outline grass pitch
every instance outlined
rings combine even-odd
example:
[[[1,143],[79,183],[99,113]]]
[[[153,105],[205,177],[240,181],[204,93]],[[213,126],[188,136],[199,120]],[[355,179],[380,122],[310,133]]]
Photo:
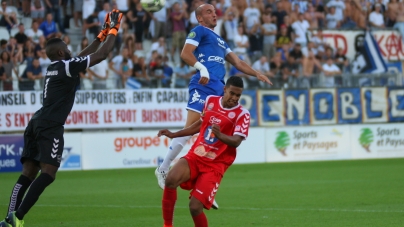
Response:
[[[337,227],[358,226],[404,226],[404,159],[386,159],[380,160],[340,161],[243,165],[234,165],[229,169],[222,182],[216,198],[220,206],[219,210],[206,211],[210,226],[218,227],[251,226],[260,226],[264,227],[277,226],[297,227],[302,226]],[[162,227],[161,206],[162,190],[158,188],[153,169],[148,169],[138,169],[59,172],[56,180],[44,193],[25,218],[25,226],[32,227],[92,227],[107,226]],[[188,192],[179,190],[174,219],[175,227],[194,226],[188,210]],[[7,174],[2,173],[0,177],[0,215],[5,215],[11,190],[19,174],[15,173]]]

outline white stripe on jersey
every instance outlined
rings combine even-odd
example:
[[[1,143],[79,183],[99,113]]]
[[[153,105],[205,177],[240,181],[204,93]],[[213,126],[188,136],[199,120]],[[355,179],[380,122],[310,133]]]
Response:
[[[184,42],[195,46],[199,46],[199,42],[196,41],[191,39],[186,39],[186,42]]]

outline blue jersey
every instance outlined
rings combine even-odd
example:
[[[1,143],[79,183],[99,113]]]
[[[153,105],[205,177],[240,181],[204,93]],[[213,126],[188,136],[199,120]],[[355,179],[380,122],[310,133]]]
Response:
[[[225,66],[225,58],[231,51],[227,43],[218,35],[212,30],[203,26],[198,25],[190,31],[185,42],[198,47],[194,50],[194,55],[198,61],[206,67],[209,73],[210,79],[208,84],[204,85],[200,85],[198,82],[200,78],[200,72],[198,71],[191,79],[189,86],[190,91],[197,89],[203,91],[209,95],[223,95],[224,77],[226,73]]]

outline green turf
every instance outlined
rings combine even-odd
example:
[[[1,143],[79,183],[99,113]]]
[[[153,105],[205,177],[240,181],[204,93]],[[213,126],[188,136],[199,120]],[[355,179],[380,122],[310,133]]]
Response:
[[[365,226],[404,226],[404,159],[343,161],[242,165],[235,165],[231,167],[222,182],[216,198],[221,208],[217,211],[206,211],[210,226],[292,226],[328,227]],[[82,227],[119,226],[162,227],[162,221],[160,208],[162,192],[158,187],[154,175],[154,169],[129,169],[125,170],[75,171],[58,173],[57,180],[48,188],[24,219],[27,227]],[[188,192],[179,190],[174,222],[176,227],[194,226],[187,208]],[[0,203],[1,215],[5,215],[10,191],[19,174],[0,174]]]

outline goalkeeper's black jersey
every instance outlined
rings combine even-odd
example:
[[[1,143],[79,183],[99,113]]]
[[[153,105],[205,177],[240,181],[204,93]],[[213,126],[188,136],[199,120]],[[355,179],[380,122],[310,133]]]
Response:
[[[46,72],[43,91],[43,106],[34,115],[32,119],[37,119],[48,120],[64,124],[68,115],[72,108],[74,103],[76,90],[80,84],[80,79],[79,72],[83,72],[89,67],[90,61],[90,55],[85,57],[76,57],[69,60],[56,61],[51,63],[48,67]]]

